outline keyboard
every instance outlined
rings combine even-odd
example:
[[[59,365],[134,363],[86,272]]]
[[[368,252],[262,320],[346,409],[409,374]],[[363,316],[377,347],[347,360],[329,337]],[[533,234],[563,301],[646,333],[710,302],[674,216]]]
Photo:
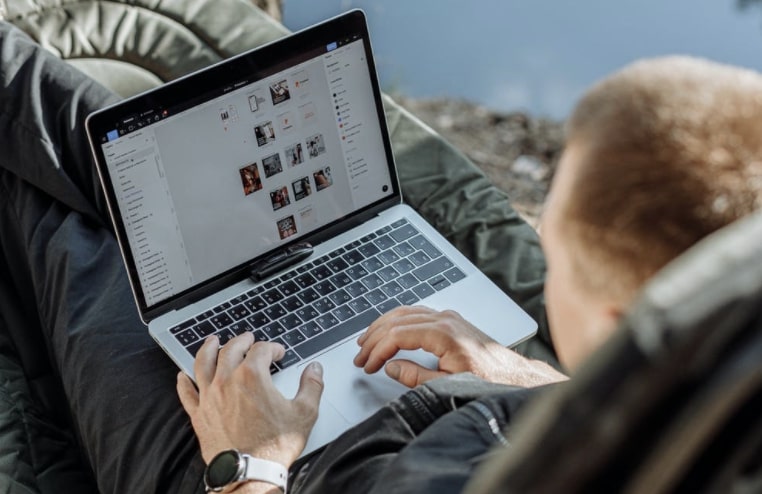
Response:
[[[208,335],[217,334],[221,344],[246,331],[253,333],[256,341],[272,341],[282,344],[286,350],[284,357],[270,368],[272,373],[277,372],[308,358],[368,326],[381,315],[400,305],[411,305],[465,278],[466,274],[405,219],[401,219],[358,240],[349,243],[313,261],[295,268],[282,275],[183,322],[169,329],[177,341],[194,357]]]

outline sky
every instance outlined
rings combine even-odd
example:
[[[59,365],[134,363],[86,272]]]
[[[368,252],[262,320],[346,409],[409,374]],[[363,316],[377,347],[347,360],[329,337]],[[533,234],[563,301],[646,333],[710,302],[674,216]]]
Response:
[[[366,12],[382,88],[414,97],[452,97],[468,99],[496,110],[526,110],[538,115],[561,119],[566,117],[584,89],[607,74],[639,58],[670,54],[688,54],[762,70],[762,9],[738,10],[733,0],[468,0],[284,0],[284,24],[294,31],[352,8],[362,8]]]

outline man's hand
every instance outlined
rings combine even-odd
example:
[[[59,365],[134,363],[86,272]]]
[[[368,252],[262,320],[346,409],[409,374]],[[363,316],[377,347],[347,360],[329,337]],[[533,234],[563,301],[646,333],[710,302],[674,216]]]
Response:
[[[231,340],[220,350],[217,337],[209,337],[197,354],[194,367],[198,391],[185,373],[178,374],[177,391],[183,406],[188,414],[199,441],[203,458],[207,463],[219,452],[233,448],[256,457],[275,461],[289,467],[303,450],[310,432],[317,418],[318,408],[323,388],[322,369],[318,363],[309,364],[302,375],[299,389],[293,400],[288,400],[274,387],[269,370],[271,363],[283,357],[284,349],[280,344],[259,342],[255,344],[252,334],[246,333]]]
[[[530,360],[499,344],[462,318],[458,313],[451,311],[439,312],[422,306],[405,306],[392,310],[376,320],[358,340],[358,344],[361,348],[354,361],[355,365],[362,367],[368,373],[375,373],[383,366],[389,376],[410,388],[432,379],[453,373],[470,372],[488,381],[527,387],[557,382],[568,378],[543,362]],[[438,369],[434,370],[425,368],[413,362],[402,359],[391,360],[399,350],[413,350],[422,349],[439,357]]]

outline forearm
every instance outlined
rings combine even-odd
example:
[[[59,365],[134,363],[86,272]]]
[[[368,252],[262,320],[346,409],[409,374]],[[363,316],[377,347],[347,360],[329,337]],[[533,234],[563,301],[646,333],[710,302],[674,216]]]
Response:
[[[279,488],[272,484],[260,481],[249,481],[242,484],[237,488],[229,493],[231,494],[283,494]]]

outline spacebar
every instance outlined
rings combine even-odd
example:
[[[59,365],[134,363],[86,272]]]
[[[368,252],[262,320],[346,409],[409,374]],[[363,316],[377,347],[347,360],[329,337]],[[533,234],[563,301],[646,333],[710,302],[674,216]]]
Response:
[[[299,356],[304,359],[322,350],[367,327],[382,314],[376,309],[372,308],[334,327],[323,333],[318,335],[293,348]]]

